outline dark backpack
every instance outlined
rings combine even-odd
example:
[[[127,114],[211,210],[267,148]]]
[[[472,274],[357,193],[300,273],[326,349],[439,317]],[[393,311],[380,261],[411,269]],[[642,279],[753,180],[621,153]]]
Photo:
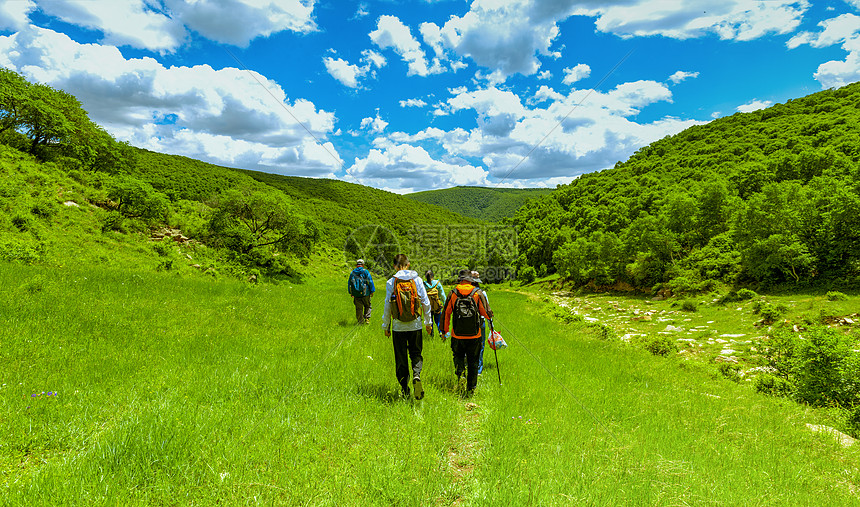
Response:
[[[467,296],[463,296],[455,289],[451,294],[455,299],[453,303],[452,318],[453,334],[459,336],[474,336],[480,334],[480,316],[478,306],[473,296],[479,288],[473,288]]]
[[[390,308],[393,318],[405,322],[411,322],[420,317],[419,311],[420,305],[416,286],[413,280],[394,278],[394,284]]]
[[[352,295],[359,297],[364,297],[370,295],[368,275],[366,271],[363,271],[358,274],[353,273],[350,289],[351,289]]]

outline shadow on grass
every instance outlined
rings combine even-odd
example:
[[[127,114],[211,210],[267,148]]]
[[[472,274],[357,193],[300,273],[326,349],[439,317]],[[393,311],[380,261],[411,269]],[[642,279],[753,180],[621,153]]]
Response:
[[[356,393],[361,396],[378,400],[383,403],[390,404],[405,400],[400,396],[399,389],[393,389],[391,385],[376,383],[360,383],[356,389]]]
[[[357,324],[354,321],[347,318],[343,318],[338,321],[338,326],[343,327],[351,327]]]

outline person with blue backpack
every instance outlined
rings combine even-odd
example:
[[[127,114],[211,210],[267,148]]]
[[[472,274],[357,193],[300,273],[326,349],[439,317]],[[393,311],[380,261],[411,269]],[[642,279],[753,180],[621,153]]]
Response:
[[[348,292],[352,296],[354,303],[356,317],[358,324],[370,324],[372,295],[375,291],[372,275],[364,266],[364,260],[359,258],[356,262],[356,266],[350,274],[348,282]]]

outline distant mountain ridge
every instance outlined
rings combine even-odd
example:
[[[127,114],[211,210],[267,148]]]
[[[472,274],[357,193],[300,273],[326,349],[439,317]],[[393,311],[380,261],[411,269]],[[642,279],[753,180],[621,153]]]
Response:
[[[491,222],[498,222],[507,217],[512,217],[521,206],[531,200],[550,194],[554,189],[530,189],[463,186],[458,186],[453,188],[416,192],[404,196],[426,204],[431,204],[445,208],[459,214]]]

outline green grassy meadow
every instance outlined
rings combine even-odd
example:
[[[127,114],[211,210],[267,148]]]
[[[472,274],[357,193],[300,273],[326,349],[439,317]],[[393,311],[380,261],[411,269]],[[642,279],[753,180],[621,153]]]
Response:
[[[823,413],[780,399],[767,397],[673,358],[661,358],[619,342],[599,340],[585,324],[565,325],[541,314],[542,303],[502,289],[491,292],[497,327],[510,345],[498,354],[502,385],[491,349],[475,396],[464,400],[455,381],[448,343],[426,338],[424,346],[424,401],[399,400],[390,340],[381,332],[382,294],[375,295],[373,326],[353,326],[353,307],[344,287],[348,268],[327,266],[300,284],[259,285],[166,273],[103,269],[47,268],[0,264],[0,461],[0,503],[12,505],[222,504],[368,505],[858,505],[860,446],[843,448],[831,437],[806,430],[805,423],[820,424]]]

